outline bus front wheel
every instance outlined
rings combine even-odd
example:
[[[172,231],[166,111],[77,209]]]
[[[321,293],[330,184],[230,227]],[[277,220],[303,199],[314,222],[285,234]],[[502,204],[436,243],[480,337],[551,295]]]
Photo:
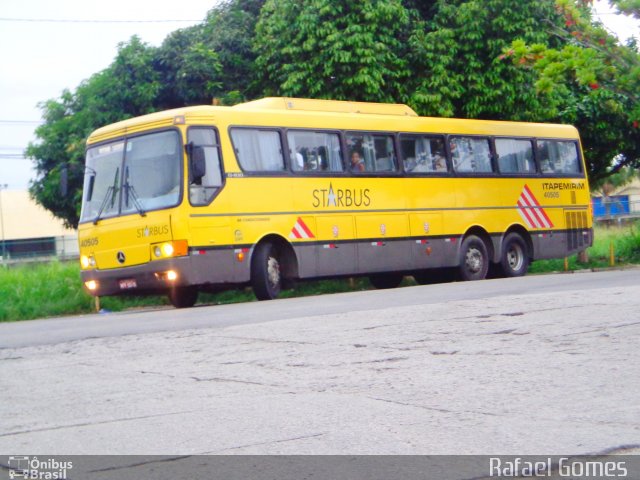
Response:
[[[189,308],[194,306],[197,301],[198,296],[198,292],[197,288],[193,287],[174,287],[169,291],[168,295],[170,303],[176,308]]]
[[[277,298],[282,289],[282,280],[281,261],[276,246],[269,242],[259,244],[253,256],[251,270],[251,277],[252,287],[255,295],[258,300],[269,300]]]
[[[480,280],[485,278],[487,274],[489,266],[489,260],[487,248],[482,239],[474,235],[469,235],[464,240],[461,247],[461,257],[458,270],[461,280]]]
[[[529,259],[528,250],[525,242],[521,236],[512,232],[507,235],[503,241],[502,248],[500,265],[501,273],[507,277],[515,277],[525,275],[528,269],[529,263]]]

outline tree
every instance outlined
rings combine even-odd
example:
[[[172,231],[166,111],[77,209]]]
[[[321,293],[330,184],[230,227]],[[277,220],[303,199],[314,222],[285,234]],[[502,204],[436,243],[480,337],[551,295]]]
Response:
[[[132,37],[129,42],[120,44],[117,56],[109,67],[86,80],[73,93],[66,89],[58,100],[49,100],[41,104],[45,123],[36,129],[37,142],[30,143],[25,154],[34,160],[38,177],[30,183],[30,192],[35,200],[63,220],[67,227],[77,227],[80,213],[85,141],[90,132],[99,127],[117,121],[154,111],[154,102],[160,87],[157,74],[152,66],[154,49],[143,43],[136,37]],[[60,196],[60,180],[63,170],[68,172],[68,196]]]
[[[364,0],[357,2],[346,0],[310,0],[302,2],[291,0],[268,0],[263,7],[256,29],[255,40],[257,83],[265,95],[275,95],[390,102],[396,101],[405,96],[405,82],[409,79],[410,71],[405,52],[405,34],[409,29],[409,15],[400,0]]]
[[[259,85],[254,91],[254,66],[256,54],[253,49],[255,30],[259,15],[265,0],[232,0],[220,5],[209,13],[203,27],[203,35],[208,46],[217,52],[222,67],[220,76],[221,84],[218,94],[223,104],[232,104],[240,102],[253,95],[259,96],[263,93]]]
[[[553,34],[564,42],[559,46],[552,46],[545,42],[531,43],[521,39],[515,41],[504,52],[501,58],[512,59],[513,64],[536,73],[535,88],[541,98],[546,98],[557,112],[560,119],[575,124],[581,131],[590,172],[593,179],[598,180],[614,173],[627,166],[640,167],[640,56],[634,39],[624,46],[601,25],[592,21],[589,0],[555,0],[555,8],[564,19],[564,24],[552,30]],[[640,19],[639,1],[635,0],[610,0],[611,4]],[[558,102],[558,98],[571,98],[568,102]]]
[[[531,72],[525,71],[498,59],[504,48],[517,38],[532,42],[548,41],[558,44],[541,25],[555,24],[561,21],[550,2],[498,0],[461,0],[447,1],[439,0],[430,11],[432,17],[421,17],[411,35],[413,76],[419,80],[413,89],[409,101],[421,114],[475,118],[548,121],[552,116],[544,102],[537,96],[532,88],[535,77]]]
[[[78,224],[85,138],[96,128],[122,119],[162,109],[210,102],[215,98],[228,105],[248,99],[270,95],[401,103],[410,104],[419,114],[489,119],[567,122],[580,128],[590,175],[597,180],[625,166],[640,164],[640,109],[638,105],[640,69],[636,44],[621,45],[589,17],[589,0],[360,0],[226,0],[211,10],[203,23],[174,32],[157,48],[146,45],[135,37],[121,45],[112,65],[83,82],[75,91],[65,90],[60,98],[41,103],[46,123],[36,130],[38,141],[30,145],[26,153],[35,160],[39,176],[30,189],[36,200],[73,227]],[[609,0],[625,12],[640,18],[640,0]],[[70,196],[63,198],[57,193],[61,172],[68,171]]]
[[[222,68],[217,52],[205,44],[204,30],[202,24],[197,26],[175,31],[167,37],[156,53],[154,61],[156,70],[160,73],[162,86],[156,102],[159,108],[165,109],[197,104],[210,104],[212,99],[221,86],[220,79]]]

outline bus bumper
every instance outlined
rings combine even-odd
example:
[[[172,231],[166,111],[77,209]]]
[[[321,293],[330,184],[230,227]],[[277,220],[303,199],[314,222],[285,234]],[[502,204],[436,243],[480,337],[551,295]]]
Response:
[[[109,270],[88,270],[80,272],[85,291],[94,296],[103,296],[125,294],[144,294],[160,292],[165,292],[172,287],[194,284],[196,279],[192,278],[191,260],[189,256],[155,261],[140,265]]]
[[[85,270],[81,272],[84,289],[93,296],[121,295],[126,294],[134,295],[141,294],[166,293],[170,288],[178,286],[202,286],[239,285],[248,282],[250,277],[250,253],[239,260],[233,248],[211,250],[199,250],[198,254],[191,253],[186,256],[154,261],[139,265],[106,270]]]

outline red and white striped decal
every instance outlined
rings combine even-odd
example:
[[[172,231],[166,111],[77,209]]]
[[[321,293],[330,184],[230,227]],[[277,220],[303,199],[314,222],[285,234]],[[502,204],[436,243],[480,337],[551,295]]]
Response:
[[[520,215],[529,228],[551,228],[554,226],[551,220],[527,185],[525,185],[517,203],[518,211]]]
[[[299,217],[296,222],[290,233],[289,238],[294,239],[311,239],[316,238],[311,231],[301,218]]]

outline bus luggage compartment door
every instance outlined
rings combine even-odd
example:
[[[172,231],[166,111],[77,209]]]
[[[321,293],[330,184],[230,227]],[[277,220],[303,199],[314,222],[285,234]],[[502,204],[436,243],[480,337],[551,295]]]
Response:
[[[409,231],[407,214],[403,213],[383,214],[361,215],[356,218],[358,261],[357,269],[359,273],[364,273],[407,270],[412,267],[412,256],[407,246]]]
[[[356,246],[354,240],[354,231],[353,218],[350,214],[341,216],[318,216],[316,221],[318,236],[321,242],[318,246],[317,251],[317,271],[319,276],[324,276],[348,274],[356,273]]]

